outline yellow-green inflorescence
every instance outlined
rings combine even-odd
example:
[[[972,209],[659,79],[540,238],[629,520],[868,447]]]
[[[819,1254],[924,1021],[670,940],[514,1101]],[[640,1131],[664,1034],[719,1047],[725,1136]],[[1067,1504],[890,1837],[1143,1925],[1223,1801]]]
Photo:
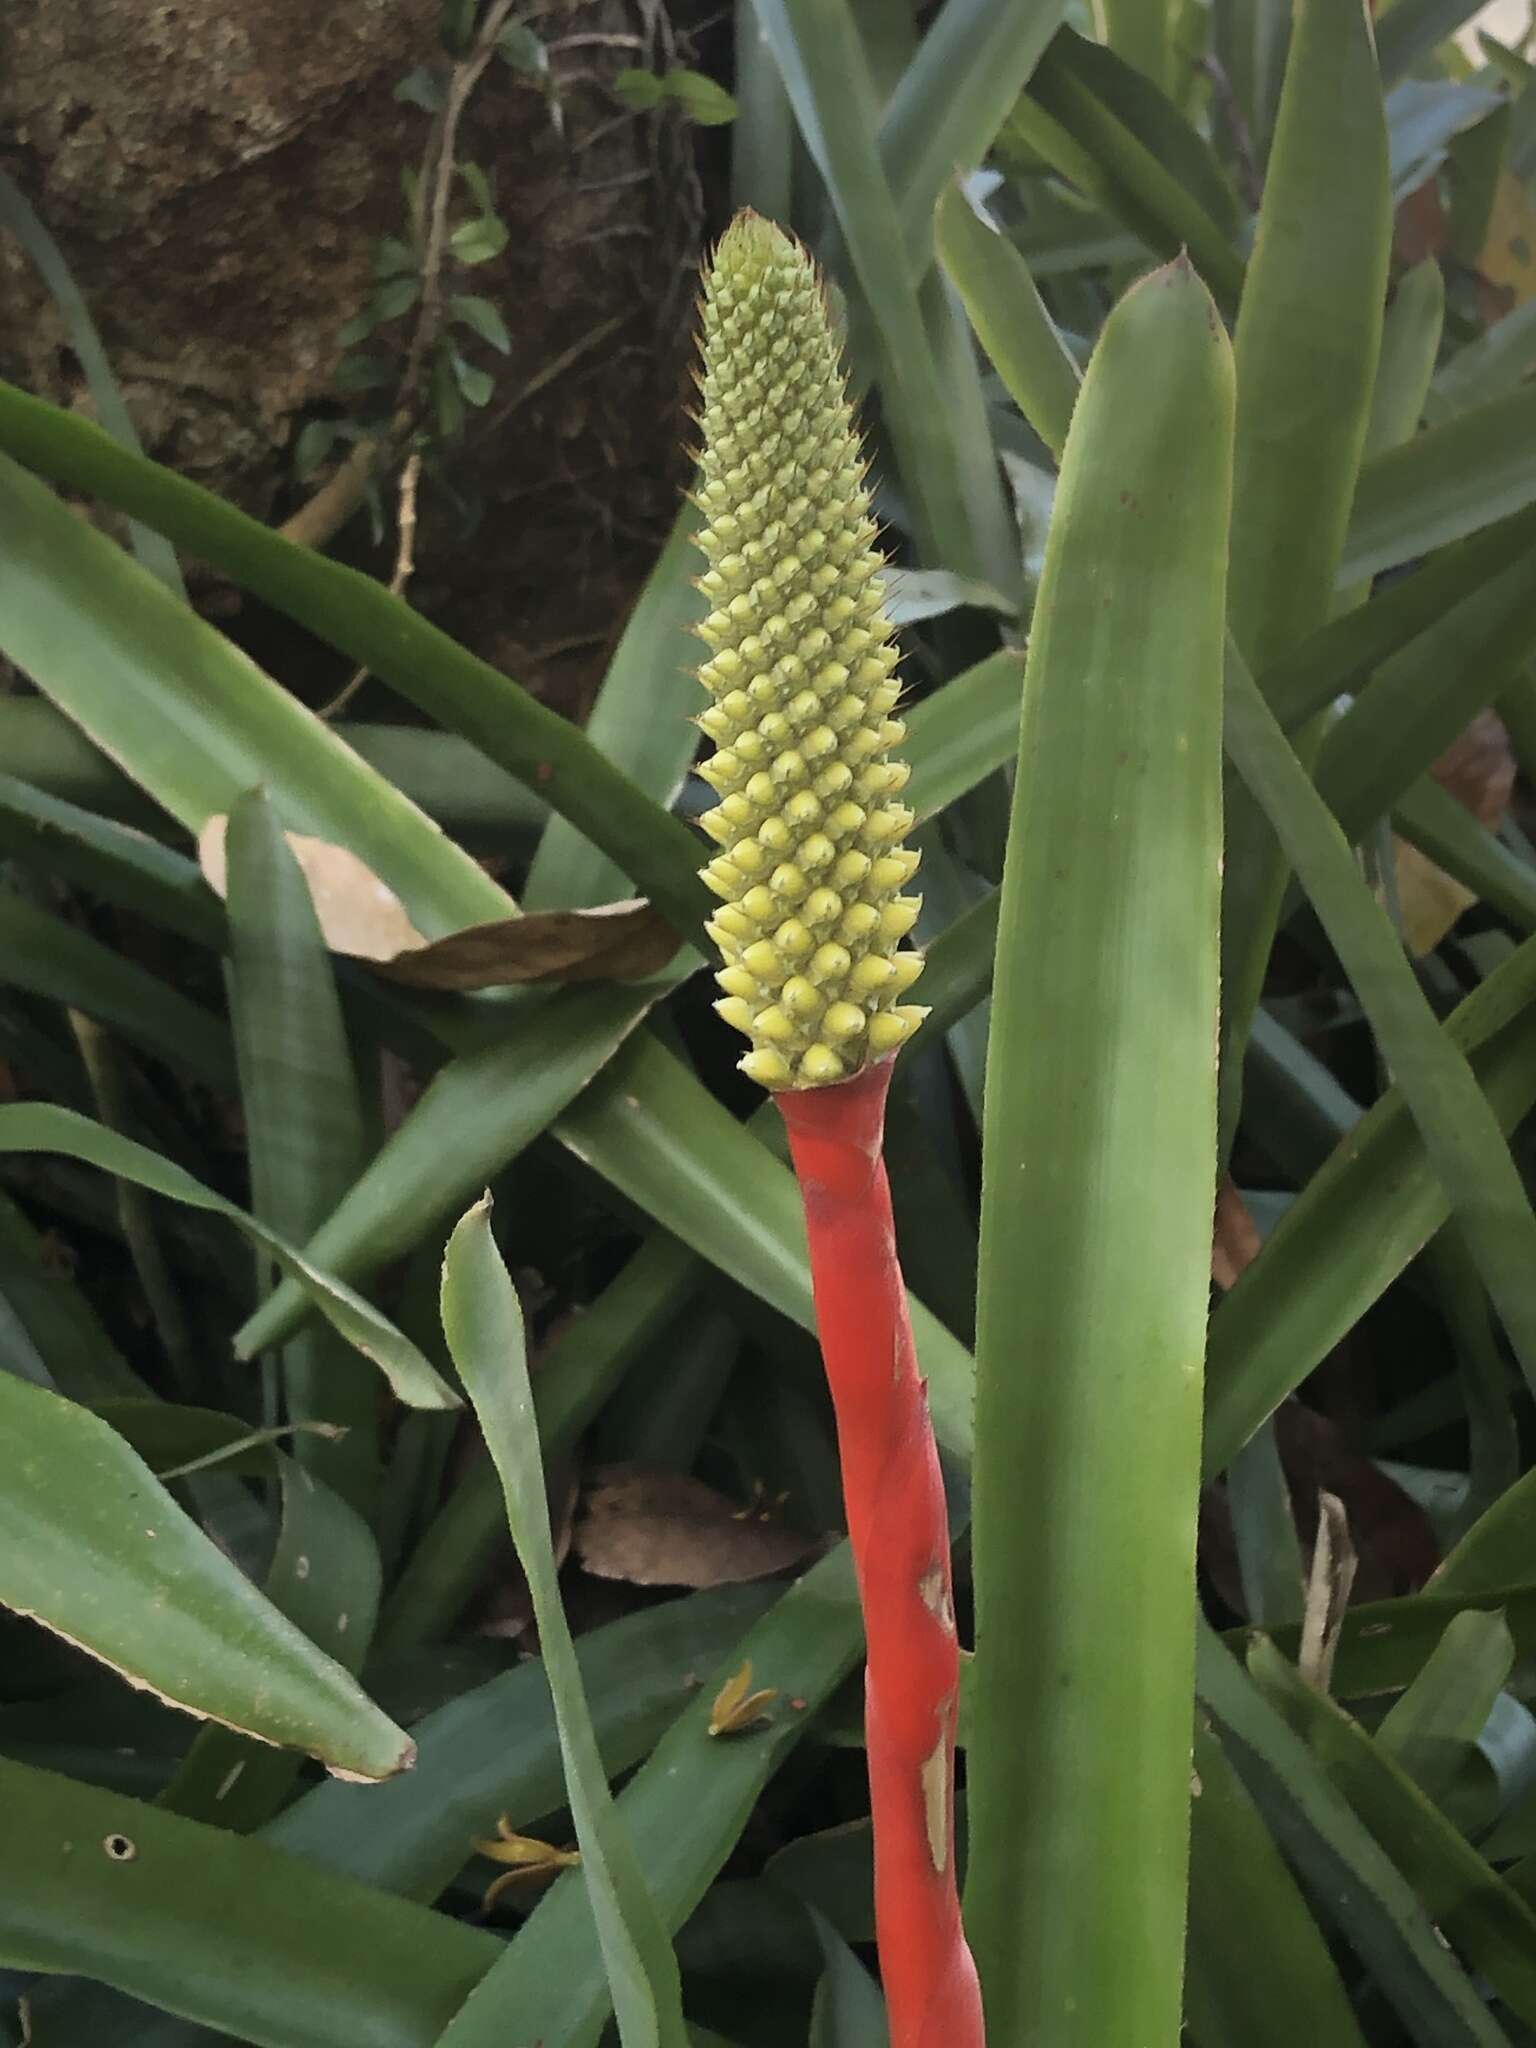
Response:
[[[910,770],[889,753],[902,739],[894,645],[861,459],[820,282],[806,253],[769,221],[743,213],[723,236],[707,280],[703,307],[702,454],[696,497],[705,522],[697,539],[710,564],[699,585],[711,608],[699,631],[711,651],[698,676],[714,701],[698,720],[717,750],[699,769],[721,800],[700,822],[723,849],[702,873],[721,903],[708,927],[724,957],[717,1011],[752,1042],[741,1069],[768,1089],[800,1088],[837,1082],[898,1047],[927,1013],[900,1001],[921,970],[917,953],[897,950],[917,918],[921,900],[901,893],[920,857],[902,844],[914,817],[899,798]]]

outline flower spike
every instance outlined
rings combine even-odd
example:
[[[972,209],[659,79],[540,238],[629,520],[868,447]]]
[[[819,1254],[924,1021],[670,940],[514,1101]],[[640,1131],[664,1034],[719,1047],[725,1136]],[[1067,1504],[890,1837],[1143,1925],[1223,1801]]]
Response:
[[[847,1078],[899,1046],[927,1013],[901,1000],[919,971],[918,955],[896,950],[917,916],[917,900],[901,894],[919,858],[902,844],[914,816],[898,799],[909,771],[889,756],[905,735],[895,711],[897,650],[888,618],[863,463],[817,272],[803,249],[776,226],[750,212],[738,215],[718,245],[703,296],[702,453],[696,499],[705,520],[697,540],[709,564],[698,585],[711,606],[698,631],[711,651],[698,676],[714,701],[699,721],[717,747],[699,771],[722,799],[700,822],[721,850],[703,872],[708,886],[743,922],[717,917],[711,927],[724,952],[722,1015],[752,1041],[741,1068],[768,1089],[820,1087]]]

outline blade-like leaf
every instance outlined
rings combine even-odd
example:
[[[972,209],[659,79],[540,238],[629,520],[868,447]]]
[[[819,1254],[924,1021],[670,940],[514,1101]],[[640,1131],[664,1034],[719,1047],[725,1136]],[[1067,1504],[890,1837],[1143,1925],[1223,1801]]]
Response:
[[[415,1752],[407,1737],[370,1702],[347,1673],[274,1608],[175,1503],[127,1441],[92,1413],[10,1375],[0,1375],[0,1403],[7,1439],[26,1452],[13,1460],[0,1501],[0,1602],[29,1615],[172,1705],[268,1742],[305,1750],[346,1776],[380,1778],[408,1766]]]
[[[1499,1125],[1462,1052],[1440,1028],[1385,914],[1375,902],[1339,831],[1234,650],[1228,664],[1227,746],[1241,775],[1263,809],[1343,963],[1412,1113],[1528,1379],[1536,1385],[1536,1305],[1528,1277],[1536,1265],[1536,1222]]]
[[[1178,263],[1135,286],[1106,323],[1072,419],[1031,641],[1003,898],[986,1092],[975,1484],[978,1627],[967,1917],[994,2029],[1021,2040],[1047,2031],[1061,2043],[1173,2038],[1179,2017],[1200,1357],[1208,1294],[1213,1170],[1222,613],[1232,447],[1232,360],[1214,304],[1187,264]],[[1145,1066],[1148,1037],[1160,1047],[1155,1081]]]
[[[400,1399],[414,1406],[437,1408],[457,1406],[456,1398],[415,1346],[371,1307],[237,1207],[211,1191],[171,1161],[72,1111],[44,1104],[16,1104],[0,1107],[0,1153],[59,1152],[191,1207],[212,1212],[227,1219],[289,1275],[323,1316],[357,1349],[377,1363]]]
[[[1198,1634],[1196,1696],[1215,1724],[1226,1752],[1282,1850],[1307,1880],[1314,1895],[1369,1968],[1411,2039],[1423,2048],[1507,2048],[1504,2035],[1465,1976],[1409,1884],[1313,1758],[1306,1745],[1257,1688],[1209,1629],[1202,1626]]]
[[[229,818],[227,841],[231,1009],[239,1058],[242,1106],[250,1165],[253,1213],[290,1243],[306,1243],[356,1178],[366,1155],[362,1104],[330,963],[307,886],[267,797],[255,790],[238,801]],[[337,1437],[300,1432],[293,1455],[367,1517],[372,1509],[378,1484],[378,1391],[375,1377],[324,1325],[298,1333],[280,1361],[289,1419],[330,1422],[345,1432]]]
[[[677,1963],[608,1788],[559,1591],[520,1309],[491,1233],[487,1200],[463,1217],[449,1241],[443,1267],[442,1309],[445,1334],[501,1478],[508,1522],[529,1589],[553,1702],[585,1889],[590,1900],[623,2048],[682,2048],[684,2033]],[[442,2036],[446,2048],[501,2038],[518,2007],[501,1993],[500,1967],[492,1970]]]

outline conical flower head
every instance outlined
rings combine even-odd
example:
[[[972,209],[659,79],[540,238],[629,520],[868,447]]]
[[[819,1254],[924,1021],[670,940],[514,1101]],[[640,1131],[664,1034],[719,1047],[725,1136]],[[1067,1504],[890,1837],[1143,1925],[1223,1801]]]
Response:
[[[752,1041],[741,1069],[769,1089],[819,1086],[845,1078],[902,1043],[925,1013],[900,1001],[920,971],[919,955],[897,949],[917,917],[918,901],[901,893],[919,861],[902,843],[914,819],[898,798],[910,771],[889,753],[902,740],[894,643],[859,450],[819,278],[804,251],[770,222],[744,212],[723,236],[707,279],[703,309],[703,445],[697,499],[705,521],[698,538],[709,565],[699,584],[711,608],[699,631],[711,651],[698,676],[714,700],[699,721],[717,749],[699,771],[721,798],[701,822],[722,849],[703,876],[722,903],[709,928],[723,955],[721,1014]]]

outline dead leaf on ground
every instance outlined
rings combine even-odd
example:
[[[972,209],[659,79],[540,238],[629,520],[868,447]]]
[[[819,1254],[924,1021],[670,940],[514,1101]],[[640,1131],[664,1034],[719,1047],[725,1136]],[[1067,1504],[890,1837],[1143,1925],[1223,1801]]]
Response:
[[[1433,765],[1434,778],[1488,831],[1496,831],[1503,822],[1515,782],[1516,764],[1508,733],[1496,713],[1488,709],[1478,715]],[[1398,838],[1396,845],[1397,879],[1405,942],[1415,957],[1424,957],[1440,944],[1462,914],[1479,900],[1475,893],[1450,876],[1421,851]]]
[[[468,928],[382,964],[379,970],[391,979],[415,987],[449,991],[469,991],[494,986],[537,981],[640,980],[660,971],[676,953],[680,940],[666,920],[646,899],[631,899],[595,908],[533,913]]]
[[[473,926],[431,942],[416,930],[401,900],[361,859],[345,847],[297,832],[283,834],[304,876],[327,947],[334,952],[367,961],[388,978],[416,988],[463,992],[521,983],[643,979],[667,966],[681,943],[670,925],[646,899],[634,898],[595,908],[524,914]],[[227,894],[226,816],[218,813],[207,821],[198,838],[198,858],[205,878],[221,898]]]
[[[817,1546],[763,1509],[743,1506],[691,1476],[630,1466],[612,1466],[597,1470],[574,1530],[574,1550],[586,1572],[643,1586],[684,1586],[697,1589],[752,1580],[783,1571],[806,1557]]]

